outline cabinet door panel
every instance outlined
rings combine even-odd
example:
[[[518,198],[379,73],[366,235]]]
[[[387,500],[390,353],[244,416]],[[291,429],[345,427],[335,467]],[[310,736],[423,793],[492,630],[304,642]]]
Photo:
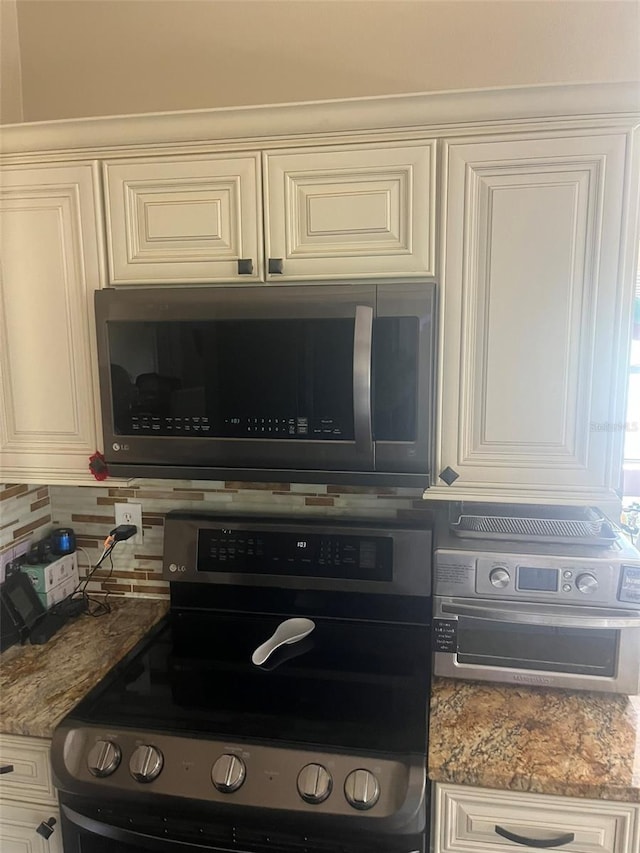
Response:
[[[56,806],[45,806],[35,807],[18,805],[3,802],[0,812],[0,840],[3,853],[63,853],[59,814]],[[42,821],[50,821],[50,817],[55,819],[54,832],[47,840],[37,833],[36,829]]]
[[[496,827],[520,838],[541,842],[560,841],[551,849],[577,853],[630,853],[637,848],[638,808],[632,804],[483,789],[469,786],[437,785],[434,806],[435,820],[433,836],[434,853],[504,853],[508,851],[529,850],[543,845],[528,845],[506,838],[496,831]]]
[[[316,149],[304,152],[281,151],[265,155],[265,192],[267,216],[267,257],[283,259],[283,273],[273,277],[280,279],[367,277],[398,275],[434,276],[435,272],[434,245],[435,143],[422,143],[414,145]]]
[[[262,268],[259,163],[258,155],[250,154],[233,158],[192,158],[115,161],[104,166],[106,190],[110,277],[113,284],[139,284],[232,281],[238,279],[238,260],[247,258],[253,261],[253,274],[242,275],[241,280],[259,280]]]
[[[0,792],[3,797],[32,801],[36,800],[55,801],[56,795],[52,780],[49,759],[50,741],[19,736],[1,734],[0,739],[0,766],[11,766],[14,770],[0,775]]]
[[[93,165],[4,170],[2,178],[0,217],[2,252],[2,316],[0,393],[3,405],[0,414],[0,446],[2,450],[2,476],[5,482],[37,480],[44,483],[88,473],[88,457],[98,446],[95,391],[93,292],[100,284],[101,276],[95,184],[97,178]]]
[[[450,491],[471,487],[514,486],[587,492],[616,486],[612,464],[620,437],[600,426],[622,419],[617,353],[621,343],[615,306],[621,304],[622,283],[618,274],[625,153],[625,136],[607,136],[451,145],[448,150],[447,248],[443,295],[444,338],[441,419],[441,468],[450,465],[460,476]]]

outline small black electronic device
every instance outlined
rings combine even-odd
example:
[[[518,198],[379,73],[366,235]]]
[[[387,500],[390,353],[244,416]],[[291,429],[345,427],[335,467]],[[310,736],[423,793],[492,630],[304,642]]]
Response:
[[[45,643],[68,621],[68,617],[62,613],[52,612],[47,612],[36,624],[31,630],[29,636],[30,643],[33,645],[40,645]]]
[[[31,565],[45,564],[55,560],[52,544],[51,537],[46,538],[32,544],[26,556],[26,562]]]
[[[23,643],[27,640],[32,629],[44,615],[46,611],[35,590],[29,577],[20,570],[10,575],[0,586],[0,600],[2,604],[2,650],[17,642]],[[7,633],[5,642],[5,629]]]

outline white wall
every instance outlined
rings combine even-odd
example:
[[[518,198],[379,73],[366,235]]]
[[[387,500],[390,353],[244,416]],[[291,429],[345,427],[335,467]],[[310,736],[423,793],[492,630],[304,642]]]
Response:
[[[23,121],[22,96],[20,74],[20,60],[16,0],[0,0],[0,123],[9,123]]]
[[[635,0],[552,0],[487,2],[480,0],[189,0],[17,0],[25,121],[35,120],[363,96],[408,92],[543,83],[640,79],[640,4]]]

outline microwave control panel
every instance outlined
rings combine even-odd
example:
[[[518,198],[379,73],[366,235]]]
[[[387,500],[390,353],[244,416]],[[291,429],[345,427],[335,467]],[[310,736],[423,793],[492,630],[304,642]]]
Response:
[[[640,566],[622,566],[619,561],[600,558],[583,559],[513,554],[477,554],[445,550],[435,550],[435,594],[445,596],[570,604],[627,607],[640,604]]]

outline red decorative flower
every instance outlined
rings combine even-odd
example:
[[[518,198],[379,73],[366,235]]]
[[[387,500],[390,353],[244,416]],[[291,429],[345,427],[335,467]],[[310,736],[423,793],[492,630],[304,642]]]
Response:
[[[97,450],[93,455],[89,457],[89,469],[96,480],[101,481],[105,480],[109,475],[108,469],[104,455]]]

